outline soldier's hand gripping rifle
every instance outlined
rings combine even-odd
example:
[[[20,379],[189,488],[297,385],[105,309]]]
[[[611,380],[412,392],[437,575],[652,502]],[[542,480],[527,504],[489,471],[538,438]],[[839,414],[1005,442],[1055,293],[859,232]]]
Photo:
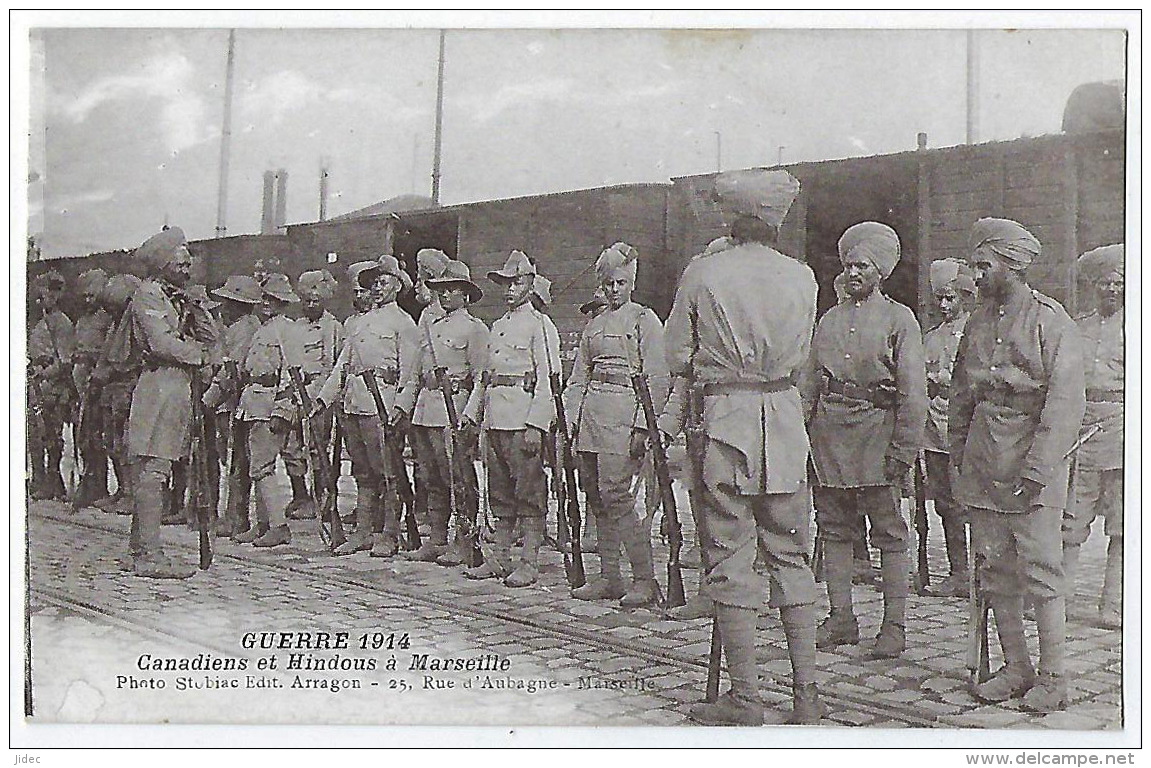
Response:
[[[208,485],[210,476],[208,464],[208,442],[211,437],[207,433],[203,409],[204,386],[200,370],[196,368],[191,371],[192,445],[192,453],[188,474],[188,486],[189,502],[194,510],[199,538],[199,569],[206,570],[211,566],[213,557],[209,532],[212,514],[209,503]]]
[[[630,376],[633,388],[644,414],[653,458],[663,511],[667,524],[669,547],[667,608],[682,607],[686,602],[680,559],[682,544],[682,530],[678,516],[663,437],[657,425],[657,418],[646,375],[639,371],[633,371]]]
[[[434,347],[428,330],[428,341],[433,357],[434,373],[438,387],[444,400],[448,424],[444,434],[444,441],[449,477],[449,508],[451,514],[462,531],[462,538],[466,563],[468,567],[478,567],[482,561],[482,554],[479,549],[478,540],[478,521],[473,522],[470,517],[473,501],[478,505],[478,499],[467,498],[468,514],[461,514],[459,508],[459,500],[456,493],[457,475],[456,456],[461,444],[459,436],[459,417],[446,367],[436,365]],[[464,486],[471,486],[466,481]]]
[[[382,447],[385,469],[382,479],[385,491],[385,498],[391,498],[391,482],[400,483],[402,488],[407,481],[406,470],[401,456],[396,455],[388,431],[391,420],[372,369],[367,369],[360,374],[374,402],[381,425]],[[405,503],[403,513],[405,529],[408,537],[408,546],[418,548],[420,544],[420,536],[418,530],[418,523],[414,517],[414,504]],[[396,473],[394,477],[389,475],[389,470]],[[403,472],[403,477],[398,476]]]
[[[563,475],[560,479],[564,497],[557,506],[558,524],[570,531],[571,558],[564,552],[565,571],[569,585],[574,589],[586,584],[586,579],[581,544],[581,531],[582,515],[579,503],[574,458],[571,442],[571,437],[562,400],[562,385],[559,371],[553,367],[550,373],[550,382],[555,406],[559,439],[559,462],[563,468]]]
[[[686,390],[687,414],[685,433],[688,463],[691,473],[691,481],[695,491],[691,502],[701,504],[705,496],[704,492],[703,469],[706,440],[706,431],[703,419],[703,388],[685,380]],[[713,611],[711,628],[705,701],[713,703],[719,699],[720,676],[722,659],[722,646],[718,622]],[[707,538],[707,509],[701,508],[695,518],[699,527],[697,535],[702,552],[706,558],[705,542]],[[708,566],[706,559],[702,564],[706,570]],[[701,573],[701,581],[707,576]]]
[[[307,390],[300,367],[294,366],[288,369],[293,388],[302,408],[301,416],[302,426],[307,443],[305,447],[315,463],[317,469],[312,490],[312,499],[317,512],[322,537],[332,550],[346,542],[346,537],[336,507],[336,482],[333,476],[333,467],[330,463],[325,444],[325,437],[315,419],[308,416],[313,413],[314,404]],[[330,519],[330,531],[324,527],[326,519]]]

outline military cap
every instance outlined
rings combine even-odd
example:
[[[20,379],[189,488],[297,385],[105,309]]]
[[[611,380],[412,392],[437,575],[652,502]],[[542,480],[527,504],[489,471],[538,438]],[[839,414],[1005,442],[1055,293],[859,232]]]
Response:
[[[101,300],[105,306],[117,312],[121,311],[125,308],[142,281],[136,276],[129,274],[115,274],[108,280],[101,292]]]
[[[976,287],[968,265],[956,259],[946,258],[931,262],[929,270],[929,282],[933,293],[938,293],[950,286],[954,286],[956,290],[974,294]]]
[[[284,273],[270,273],[261,284],[261,288],[264,295],[271,297],[285,303],[294,303],[299,301],[299,297],[293,292],[289,279]]]
[[[508,283],[518,277],[536,274],[536,269],[527,254],[519,250],[513,250],[509,255],[502,270],[495,270],[487,272],[487,279],[497,283]]]
[[[1093,249],[1084,253],[1078,258],[1077,263],[1081,275],[1094,282],[1105,278],[1113,272],[1124,275],[1124,257],[1125,249],[1124,244],[1114,244]]]
[[[550,306],[552,303],[552,298],[551,291],[552,281],[545,277],[537,274],[533,282],[532,293],[541,301],[544,306]]]
[[[62,275],[54,269],[34,277],[32,291],[35,296],[40,296],[50,292],[59,293],[65,288],[65,281]]]
[[[143,261],[151,268],[158,269],[169,263],[180,247],[186,247],[187,241],[182,229],[178,227],[169,227],[145,240],[143,244],[135,250],[135,256]]]
[[[471,280],[469,267],[463,261],[451,260],[446,266],[440,277],[428,280],[426,284],[432,290],[459,287],[464,289],[472,303],[478,302],[482,297],[482,290]]]
[[[380,272],[380,267],[379,262],[373,260],[371,261],[362,261],[351,264],[348,268],[348,275],[353,284],[361,288],[370,288],[372,284]]]
[[[1017,271],[1025,270],[1041,252],[1041,244],[1026,228],[1013,220],[997,218],[982,218],[975,222],[972,228],[970,239],[970,249],[973,255],[982,250],[989,251],[1001,260],[1011,269]]]
[[[259,282],[254,277],[246,275],[230,275],[222,286],[213,290],[212,293],[218,297],[252,305],[258,304],[262,297],[262,289]]]
[[[451,260],[442,250],[431,248],[422,248],[416,254],[417,267],[421,275],[428,279],[440,278]]]
[[[302,300],[327,301],[334,296],[336,285],[335,278],[326,270],[315,270],[302,273],[297,283],[297,292]]]
[[[209,297],[205,286],[198,284],[190,284],[184,291],[185,295],[192,301],[209,309],[213,309],[221,306],[220,302],[214,301]]]
[[[601,284],[614,277],[621,272],[633,282],[636,280],[638,251],[632,246],[621,241],[615,243],[602,251],[595,263],[595,269],[597,280]]]
[[[388,254],[379,256],[378,261],[380,269],[380,274],[387,274],[395,276],[401,280],[405,290],[411,290],[413,286],[412,279],[402,267],[398,260],[395,256]]]
[[[786,170],[747,169],[720,173],[715,177],[715,192],[721,211],[731,218],[737,215],[745,215],[757,218],[772,226],[779,227],[800,191],[800,182]]]
[[[898,235],[890,226],[874,221],[864,221],[849,227],[843,234],[838,242],[838,250],[841,262],[845,261],[851,255],[863,256],[873,263],[884,279],[891,275],[900,259],[900,243]]]
[[[78,280],[80,292],[83,294],[98,296],[102,291],[107,282],[108,277],[105,271],[99,268],[94,268],[86,271],[80,275]]]

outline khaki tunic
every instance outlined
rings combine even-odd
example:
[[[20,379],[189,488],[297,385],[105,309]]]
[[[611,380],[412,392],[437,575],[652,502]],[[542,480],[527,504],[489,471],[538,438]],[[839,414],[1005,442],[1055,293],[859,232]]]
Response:
[[[68,405],[73,393],[68,381],[72,373],[72,363],[75,344],[75,335],[73,323],[62,311],[57,310],[39,320],[30,331],[28,337],[27,355],[33,366],[44,402],[38,404],[48,408],[56,408]],[[29,403],[36,403],[36,394],[30,385],[28,391]]]
[[[497,377],[518,377],[522,384],[489,386],[481,382],[481,396],[473,406],[470,402],[466,416],[492,430],[522,430],[531,426],[547,432],[555,417],[555,408],[551,393],[547,327],[542,314],[526,302],[495,320],[489,336],[489,356],[486,375]]]
[[[664,333],[669,367],[677,382],[661,421],[661,430],[674,435],[683,430],[687,389],[677,380],[694,377],[696,384],[741,382],[751,384],[777,382],[796,376],[808,360],[815,314],[817,285],[809,267],[764,245],[745,244],[692,262],[684,272]],[[705,452],[704,480],[707,485],[731,484],[744,494],[794,493],[805,487],[808,447],[800,395],[794,386],[783,386],[776,392],[732,392],[706,397],[704,407],[708,438],[730,450]],[[764,286],[771,286],[771,302],[763,301]]]
[[[287,368],[291,361],[300,358],[300,343],[297,326],[294,321],[282,315],[274,315],[258,328],[252,338],[246,355],[239,367],[241,374],[251,378],[268,377],[266,381],[271,383],[249,381],[242,390],[236,412],[236,418],[246,421],[266,421],[275,416],[290,420],[294,415],[294,409],[291,404],[290,385]]]
[[[575,436],[575,450],[582,453],[628,454],[632,429],[647,429],[646,421],[629,378],[633,371],[646,373],[656,413],[660,412],[667,398],[669,379],[664,344],[664,327],[653,311],[632,301],[616,310],[609,309],[590,321],[583,331],[573,371],[564,396],[566,416]]]
[[[205,306],[182,299],[180,291],[150,278],[142,282],[133,295],[127,310],[132,322],[131,336],[134,343],[139,342],[144,368],[134,389],[129,421],[129,455],[178,461],[190,454],[191,424],[190,370],[207,362],[210,347],[218,341],[219,326]]]
[[[446,368],[449,379],[461,383],[471,376],[471,386],[453,386],[453,398],[458,416],[468,411],[478,411],[480,392],[480,377],[487,366],[489,331],[485,324],[463,308],[425,323],[431,309],[439,305],[428,305],[421,317],[416,361],[397,401],[398,408],[411,415],[412,425],[443,428],[448,426],[447,408],[435,377],[436,366]]]
[[[849,299],[831,308],[817,323],[812,346],[812,369],[807,385],[818,388],[826,377],[868,389],[880,383],[894,387],[894,407],[883,409],[868,401],[826,392],[810,395],[818,399],[810,425],[813,461],[819,483],[826,487],[849,488],[888,485],[884,466],[889,455],[911,467],[922,447],[927,408],[922,330],[910,309],[877,291],[862,301]]]
[[[1123,328],[1124,314],[1122,309],[1106,319],[1096,312],[1076,320],[1083,344],[1087,401],[1081,432],[1085,433],[1096,424],[1104,424],[1103,429],[1095,434],[1078,449],[1075,459],[1079,468],[1089,470],[1121,469],[1123,465],[1123,431],[1124,347]]]
[[[81,397],[87,397],[87,388],[92,371],[103,353],[112,324],[112,319],[109,313],[102,308],[82,316],[75,322],[75,347],[73,355],[73,380]]]
[[[1024,512],[1022,497],[1014,495],[1021,479],[1031,479],[1044,486],[1036,505],[1063,510],[1067,500],[1069,459],[1062,458],[1076,440],[1085,408],[1084,373],[1081,344],[1075,325],[1058,302],[1021,285],[1002,307],[984,302],[969,317],[955,364],[948,422],[951,458],[960,471],[953,489],[957,502],[973,507],[1004,512]]]
[[[333,369],[319,391],[318,397],[324,404],[332,404],[339,400],[342,412],[349,415],[376,416],[376,405],[360,374],[367,370],[374,370],[385,406],[389,409],[393,407],[398,388],[398,382],[407,380],[415,363],[417,344],[417,326],[409,315],[394,302],[348,319],[345,325],[346,340]]]
[[[924,335],[924,345],[928,398],[928,414],[924,448],[929,451],[943,453],[948,452],[947,425],[950,386],[955,359],[968,315],[964,313],[950,321],[945,321]]]

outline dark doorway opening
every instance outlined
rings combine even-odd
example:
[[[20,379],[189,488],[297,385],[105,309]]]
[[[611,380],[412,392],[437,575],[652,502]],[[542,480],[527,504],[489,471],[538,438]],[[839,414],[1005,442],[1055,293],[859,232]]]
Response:
[[[459,220],[458,215],[452,212],[426,211],[407,215],[400,215],[394,223],[392,247],[393,254],[414,281],[417,273],[416,255],[422,248],[433,248],[441,250],[453,259],[457,258],[457,249]],[[418,318],[423,307],[416,299],[412,292],[400,296],[398,304],[413,317]]]
[[[900,237],[901,259],[891,277],[884,283],[883,290],[889,296],[915,311],[918,306],[919,221],[918,208],[918,168],[912,157],[903,162],[901,158],[888,156],[881,158],[867,158],[815,166],[802,182],[808,193],[806,219],[806,261],[815,272],[819,287],[818,311],[820,315],[836,303],[833,281],[842,270],[837,248],[838,240],[847,228],[861,221],[871,220],[890,225]]]

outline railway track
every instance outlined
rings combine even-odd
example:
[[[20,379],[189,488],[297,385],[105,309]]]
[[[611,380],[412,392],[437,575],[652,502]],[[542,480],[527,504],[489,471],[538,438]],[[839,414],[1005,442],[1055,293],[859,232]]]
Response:
[[[504,611],[467,605],[394,582],[383,584],[324,569],[324,582],[330,586],[340,586],[358,595],[375,594],[384,602],[401,601],[415,607],[422,606],[449,611],[455,615],[493,621],[541,636],[559,639],[567,645],[575,643],[585,648],[610,652],[628,658],[646,661],[652,674],[676,673],[696,682],[701,693],[706,679],[707,660],[671,650],[645,644],[639,639],[625,641],[586,629],[574,623],[559,623]],[[177,635],[152,622],[111,610],[44,585],[32,585],[32,593],[48,602],[73,609],[92,618],[139,632],[151,632],[182,644],[222,652],[209,641]],[[820,691],[830,711],[829,720],[836,724],[836,711],[849,709],[870,715],[880,720],[895,721],[914,727],[932,727],[937,725],[936,718],[918,713],[910,704],[888,703],[829,689]],[[294,564],[264,562],[218,550],[214,553],[217,561],[228,561],[255,570],[306,580],[315,579],[317,566],[302,567]],[[118,544],[125,533],[118,528],[51,514],[41,514],[41,519],[115,539]],[[761,686],[766,690],[790,698],[790,679],[783,680],[761,669]]]

